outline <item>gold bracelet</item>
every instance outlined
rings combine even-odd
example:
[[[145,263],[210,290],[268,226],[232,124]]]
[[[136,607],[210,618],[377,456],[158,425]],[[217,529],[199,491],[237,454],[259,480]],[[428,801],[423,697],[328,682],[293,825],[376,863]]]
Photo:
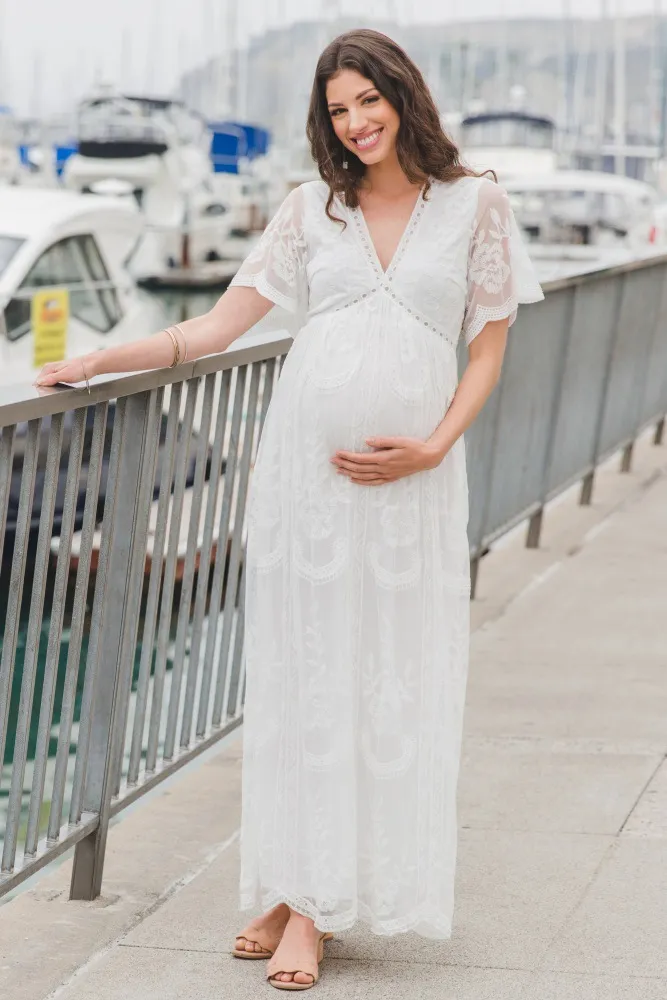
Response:
[[[90,386],[88,378],[86,374],[83,362],[83,358],[80,359],[82,369],[88,392],[89,396],[91,391]]]
[[[172,341],[174,351],[174,355],[172,363],[169,367],[174,367],[178,364],[179,354],[179,350],[177,341],[175,336],[170,327],[164,329]]]
[[[181,365],[181,347],[178,339],[175,334],[176,325],[171,325],[170,329],[175,339],[176,347],[177,365]]]
[[[178,330],[183,338],[183,342],[185,351],[184,355],[183,362],[187,361],[187,349],[188,351],[187,341],[180,325],[178,324],[174,324],[172,329]]]

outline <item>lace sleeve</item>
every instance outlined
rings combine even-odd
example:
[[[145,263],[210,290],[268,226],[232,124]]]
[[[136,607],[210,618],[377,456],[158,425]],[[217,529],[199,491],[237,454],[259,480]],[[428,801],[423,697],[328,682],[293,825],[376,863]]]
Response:
[[[468,344],[481,332],[487,322],[507,318],[510,325],[515,321],[518,304],[539,301],[544,297],[512,211],[506,191],[490,180],[484,180],[480,185],[476,212],[470,246],[468,266],[468,291],[463,331]]]
[[[285,199],[265,230],[257,245],[246,258],[230,284],[255,287],[261,295],[291,313],[301,312],[307,304],[307,283],[305,267],[306,253],[306,243],[304,229],[304,198],[302,188],[296,188]]]

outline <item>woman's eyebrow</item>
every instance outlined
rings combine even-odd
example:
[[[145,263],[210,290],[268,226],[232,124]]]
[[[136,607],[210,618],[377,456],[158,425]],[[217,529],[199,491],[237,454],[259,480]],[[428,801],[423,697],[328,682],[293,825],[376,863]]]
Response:
[[[371,91],[376,89],[375,87],[371,87],[356,95],[356,100],[360,100],[363,96]],[[328,106],[329,108],[338,107],[343,107],[344,105],[340,102],[329,102]]]

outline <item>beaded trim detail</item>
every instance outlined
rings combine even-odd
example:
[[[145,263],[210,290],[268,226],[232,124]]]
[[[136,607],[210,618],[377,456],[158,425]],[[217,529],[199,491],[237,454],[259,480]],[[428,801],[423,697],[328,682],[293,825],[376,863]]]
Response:
[[[360,303],[378,291],[377,286],[361,294],[343,305],[336,308],[336,312],[342,311]]]
[[[350,210],[360,240],[370,264],[380,279],[389,281],[393,280],[393,273],[400,262],[419,223],[427,204],[422,189],[416,202],[409,220],[388,266],[386,272],[382,267],[377,252],[371,238],[369,229],[360,207]]]
[[[377,286],[336,308],[334,312],[340,312],[350,308],[352,306],[362,303],[380,290],[386,293],[396,304],[407,312],[418,323],[448,342],[455,348],[450,339],[445,336],[442,330],[425,317],[419,311],[414,309],[401,299],[393,289],[387,282],[382,282]]]

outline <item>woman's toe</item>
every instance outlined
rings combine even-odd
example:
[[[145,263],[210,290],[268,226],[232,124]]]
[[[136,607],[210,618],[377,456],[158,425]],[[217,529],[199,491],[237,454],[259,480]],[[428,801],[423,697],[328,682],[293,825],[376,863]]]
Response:
[[[302,972],[297,972],[294,976],[294,982],[301,985],[310,985],[313,981],[313,976]]]

